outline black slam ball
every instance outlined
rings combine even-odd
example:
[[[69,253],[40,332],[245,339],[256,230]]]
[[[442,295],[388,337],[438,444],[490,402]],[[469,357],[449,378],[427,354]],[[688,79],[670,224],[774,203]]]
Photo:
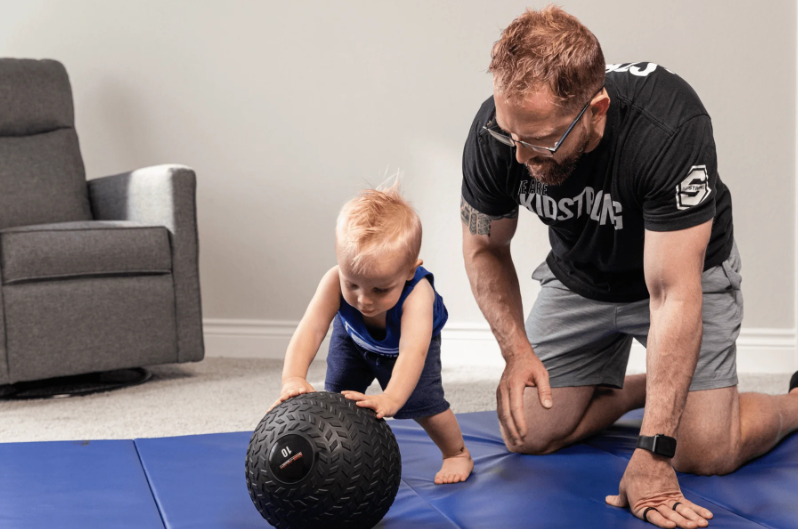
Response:
[[[250,496],[259,512],[270,524],[279,529],[322,528],[371,528],[383,518],[392,504],[399,488],[401,473],[401,459],[396,439],[385,421],[377,418],[372,410],[358,407],[339,393],[315,392],[295,397],[276,406],[261,420],[250,441],[246,459],[246,477]]]

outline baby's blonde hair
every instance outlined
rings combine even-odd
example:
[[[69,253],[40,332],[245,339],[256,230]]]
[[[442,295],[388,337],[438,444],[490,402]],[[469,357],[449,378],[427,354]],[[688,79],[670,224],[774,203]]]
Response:
[[[389,185],[390,180],[376,189],[368,189],[363,191],[344,205],[339,214],[336,227],[336,243],[339,250],[348,261],[356,273],[366,273],[374,264],[375,258],[388,253],[401,252],[408,266],[415,262],[420,252],[422,237],[422,229],[420,219],[415,211],[400,193],[400,178],[397,174]]]

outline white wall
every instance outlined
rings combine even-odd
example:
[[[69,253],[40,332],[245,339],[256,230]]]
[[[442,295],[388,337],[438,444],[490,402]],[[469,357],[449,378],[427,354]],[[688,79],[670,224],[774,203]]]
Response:
[[[472,339],[459,345],[490,346],[482,318],[470,292],[460,256],[459,198],[461,149],[473,115],[492,87],[486,71],[491,46],[505,26],[527,5],[521,1],[375,2],[156,1],[0,0],[0,56],[56,58],[68,66],[75,94],[77,124],[89,178],[160,163],[180,162],[197,170],[204,315],[209,320],[209,352],[279,354],[323,272],[333,264],[333,223],[340,205],[359,190],[398,168],[406,172],[405,191],[417,208],[426,229],[422,257],[433,272],[450,311],[450,329]],[[749,4],[717,0],[650,2],[574,0],[563,6],[589,26],[602,43],[608,62],[654,61],[680,74],[695,87],[713,117],[721,175],[733,193],[736,232],[744,263],[747,348],[740,356],[762,367],[759,351],[771,347],[769,359],[784,367],[795,358],[794,276],[796,10],[794,1],[774,1],[754,13]],[[523,214],[513,250],[527,309],[538,291],[528,275],[549,250],[545,229],[532,215]]]

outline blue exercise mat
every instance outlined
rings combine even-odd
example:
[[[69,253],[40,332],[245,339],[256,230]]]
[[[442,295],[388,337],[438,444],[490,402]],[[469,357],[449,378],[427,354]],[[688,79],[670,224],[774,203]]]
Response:
[[[432,480],[440,465],[440,453],[422,429],[414,421],[393,421],[389,423],[399,442],[403,463],[403,480],[394,505],[379,527],[450,528],[567,528],[580,527],[643,528],[651,526],[635,518],[626,510],[610,507],[604,503],[605,494],[615,494],[627,461],[602,449],[580,444],[549,456],[526,456],[508,453],[500,437],[495,411],[457,415],[466,441],[475,461],[475,472],[465,484],[435,485]],[[269,528],[249,500],[244,477],[244,457],[250,433],[238,433],[135,440],[167,527],[171,529],[194,528]],[[687,491],[687,498],[697,502],[703,501],[716,514],[712,526],[728,528],[757,528],[761,526]]]
[[[410,421],[393,421],[391,425],[398,439],[403,460],[403,479],[421,496],[462,528],[569,528],[580,527],[603,528],[644,528],[652,526],[632,516],[628,510],[615,508],[605,504],[604,497],[617,492],[627,461],[602,450],[581,444],[544,456],[528,456],[508,453],[499,434],[498,420],[494,411],[457,415],[468,448],[475,460],[475,473],[464,483],[442,486],[433,484],[434,464],[441,455],[420,427]],[[707,504],[716,516],[710,526],[726,528],[762,528],[757,524],[717,506]],[[687,491],[686,498],[697,502],[703,499]]]
[[[250,432],[241,432],[126,441],[23,443],[0,444],[0,528],[195,528],[269,528],[250,501],[246,487],[244,463]],[[604,504],[604,496],[615,493],[632,450],[639,426],[640,411],[626,416],[610,429],[584,443],[547,456],[526,456],[508,453],[501,440],[495,411],[457,415],[466,441],[475,461],[475,473],[464,483],[437,486],[432,482],[440,464],[440,453],[420,427],[412,421],[390,421],[402,452],[403,478],[394,504],[378,527],[385,528],[575,528],[652,528],[628,512]],[[728,476],[710,478],[680,474],[680,483],[687,498],[712,510],[716,514],[709,527],[728,528],[798,528],[798,436],[792,436],[770,453]]]
[[[139,460],[133,441],[47,442],[0,444],[0,527],[4,529],[68,529],[165,528]]]
[[[226,433],[167,438],[139,439],[135,441],[154,494],[163,515],[167,529],[251,529],[260,529],[271,527],[260,515],[250,500],[246,485],[244,464],[247,447],[251,436],[251,432]],[[393,505],[378,527],[389,529],[413,527],[454,529],[458,527],[437,510],[432,507],[405,483],[401,484]]]

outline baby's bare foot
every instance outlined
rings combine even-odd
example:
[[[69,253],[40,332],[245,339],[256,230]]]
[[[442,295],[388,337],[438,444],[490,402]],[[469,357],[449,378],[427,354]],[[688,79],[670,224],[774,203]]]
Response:
[[[443,459],[442,469],[436,475],[434,480],[435,484],[447,484],[465,481],[471,473],[474,467],[474,463],[469,451],[464,446],[462,451],[456,455]]]

